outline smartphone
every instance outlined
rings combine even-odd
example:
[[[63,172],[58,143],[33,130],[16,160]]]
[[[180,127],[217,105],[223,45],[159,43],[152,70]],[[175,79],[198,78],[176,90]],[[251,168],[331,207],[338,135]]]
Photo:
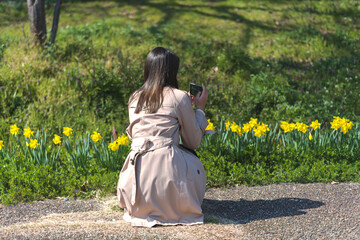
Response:
[[[198,85],[194,83],[190,83],[190,93],[191,95],[196,97],[198,92],[200,92],[201,95],[202,92],[202,86],[200,85]]]

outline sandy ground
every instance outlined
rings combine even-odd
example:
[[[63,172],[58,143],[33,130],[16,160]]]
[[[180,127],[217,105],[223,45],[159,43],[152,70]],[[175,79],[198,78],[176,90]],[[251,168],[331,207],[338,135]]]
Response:
[[[283,184],[252,187],[240,186],[224,189],[208,189],[202,206],[205,217],[205,225],[144,228],[133,228],[121,218],[123,214],[117,203],[116,197],[112,196],[100,199],[86,200],[78,200],[62,198],[12,206],[0,206],[0,239],[360,239],[360,183],[353,183],[327,184],[318,183],[314,184]]]

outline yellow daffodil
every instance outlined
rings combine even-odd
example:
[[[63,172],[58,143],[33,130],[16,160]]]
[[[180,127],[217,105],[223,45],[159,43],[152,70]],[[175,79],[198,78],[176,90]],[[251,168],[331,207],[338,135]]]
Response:
[[[261,136],[266,134],[267,131],[269,131],[269,128],[267,124],[261,123],[262,124],[257,124],[257,125],[254,129],[254,135],[257,137],[261,137]]]
[[[353,124],[350,120],[345,118],[341,118],[337,116],[334,116],[334,120],[331,123],[331,128],[336,130],[340,128],[342,133],[345,134],[352,128]]]
[[[73,129],[72,129],[68,127],[64,127],[63,129],[63,133],[67,136],[72,135]]]
[[[228,120],[225,124],[226,130],[229,130],[229,127],[231,124]]]
[[[38,145],[39,147],[39,144],[36,139],[30,139],[30,143],[27,142],[26,145],[33,149],[35,149]]]
[[[32,138],[30,137],[34,135],[34,134],[33,130],[32,132],[29,126],[27,129],[24,129],[24,134],[23,135],[27,138]]]
[[[97,142],[102,139],[101,135],[97,132],[95,130],[91,136],[91,139],[95,142]]]
[[[117,141],[115,141],[111,143],[108,145],[108,148],[112,150],[113,151],[117,151],[115,150],[119,149],[119,144],[118,146]]]
[[[258,128],[254,129],[254,135],[257,137],[261,137],[262,133],[263,132],[259,129]]]
[[[320,129],[321,124],[318,122],[318,120],[314,121],[313,121],[310,126],[311,127],[315,130],[318,129]]]
[[[129,144],[129,140],[128,136],[125,135],[125,134],[121,134],[123,135],[119,137],[118,138],[115,142],[118,144],[116,145],[127,145]]]
[[[306,124],[297,122],[295,126],[295,128],[299,131],[303,132],[303,133],[307,132],[308,128],[308,124],[307,126]]]
[[[233,132],[237,132],[237,130],[239,127],[234,121],[230,127],[231,131]]]
[[[351,129],[353,126],[353,121],[352,123],[349,119],[345,119],[346,122],[343,124],[342,129],[343,127],[346,128],[347,131]]]
[[[247,123],[243,125],[243,132],[247,132],[251,131],[252,128],[250,124],[248,123]]]
[[[295,123],[290,123],[288,127],[289,127],[290,131],[294,130],[296,126]]]
[[[339,120],[340,125],[342,126],[346,125],[349,121],[348,119],[342,118]]]
[[[16,136],[19,132],[19,129],[16,125],[16,124],[12,125],[10,127],[10,132],[11,134]]]
[[[238,136],[241,136],[242,132],[243,133],[241,128],[240,125],[237,129],[237,132]]]
[[[55,134],[53,140],[54,144],[57,144],[55,145],[60,144],[61,144],[61,137],[59,135]]]
[[[258,125],[257,121],[259,120],[255,118],[251,118],[249,122],[249,123],[251,127],[252,128],[256,127]]]
[[[205,130],[205,131],[209,130],[214,131],[215,129],[215,125],[214,127],[213,123],[211,123],[210,119],[206,120],[208,121],[208,125],[206,129]]]
[[[261,126],[265,131],[270,131],[270,130],[267,124],[262,123]]]
[[[313,141],[313,138],[310,132],[309,137],[310,142],[312,139]]]
[[[341,128],[341,132],[344,134],[348,133],[349,129],[351,129],[353,125],[353,123],[351,122],[347,123],[345,123]]]
[[[284,132],[288,124],[286,121],[280,121],[281,125],[280,123],[280,128],[284,130]]]
[[[296,126],[294,123],[288,123],[285,121],[281,121],[280,129],[281,128],[283,129],[285,133],[290,132],[294,130]]]
[[[4,146],[4,144],[2,140],[0,140],[0,151]]]
[[[340,128],[341,126],[341,118],[337,116],[332,117],[335,119],[331,122],[331,128],[336,130]]]
[[[280,128],[284,130],[285,134],[286,133],[290,131],[289,128],[289,123],[288,123],[285,121],[281,121]]]

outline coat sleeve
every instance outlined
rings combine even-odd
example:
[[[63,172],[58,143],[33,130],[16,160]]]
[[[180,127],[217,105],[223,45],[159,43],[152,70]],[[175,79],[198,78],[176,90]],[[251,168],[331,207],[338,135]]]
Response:
[[[204,112],[200,111],[194,111],[192,106],[190,97],[186,93],[182,93],[179,103],[177,107],[178,118],[180,126],[181,137],[183,145],[188,148],[193,149],[198,148],[200,144],[205,133],[205,130],[208,124]]]

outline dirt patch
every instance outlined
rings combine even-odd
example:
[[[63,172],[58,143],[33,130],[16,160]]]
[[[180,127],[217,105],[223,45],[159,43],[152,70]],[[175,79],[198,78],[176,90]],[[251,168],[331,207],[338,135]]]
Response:
[[[241,226],[229,225],[221,225],[214,223],[210,223],[202,225],[188,226],[154,227],[156,228],[136,228],[132,227],[122,219],[123,212],[118,208],[117,198],[114,196],[100,200],[84,201],[68,200],[70,201],[58,200],[50,200],[28,204],[23,206],[19,206],[19,212],[32,206],[36,209],[38,205],[43,205],[43,210],[49,206],[59,205],[59,209],[63,209],[63,205],[75,207],[73,211],[61,212],[61,210],[53,211],[48,210],[42,212],[42,214],[37,213],[31,221],[30,216],[33,212],[27,212],[24,220],[8,221],[0,228],[0,235],[2,239],[29,239],[52,238],[72,239],[79,238],[96,239],[100,238],[105,239],[153,239],[155,238],[168,239],[242,239],[247,238]],[[79,211],[78,207],[78,203],[88,206],[86,211]]]
[[[118,207],[116,196],[92,200],[81,200],[65,199],[49,200],[13,206],[0,206],[0,239],[301,239],[360,239],[360,210],[360,183],[324,184],[317,184],[286,184],[250,187],[242,186],[224,189],[211,189],[207,191],[202,207],[205,215],[205,224],[190,226],[177,226],[146,228],[134,228],[122,219],[123,211]]]

